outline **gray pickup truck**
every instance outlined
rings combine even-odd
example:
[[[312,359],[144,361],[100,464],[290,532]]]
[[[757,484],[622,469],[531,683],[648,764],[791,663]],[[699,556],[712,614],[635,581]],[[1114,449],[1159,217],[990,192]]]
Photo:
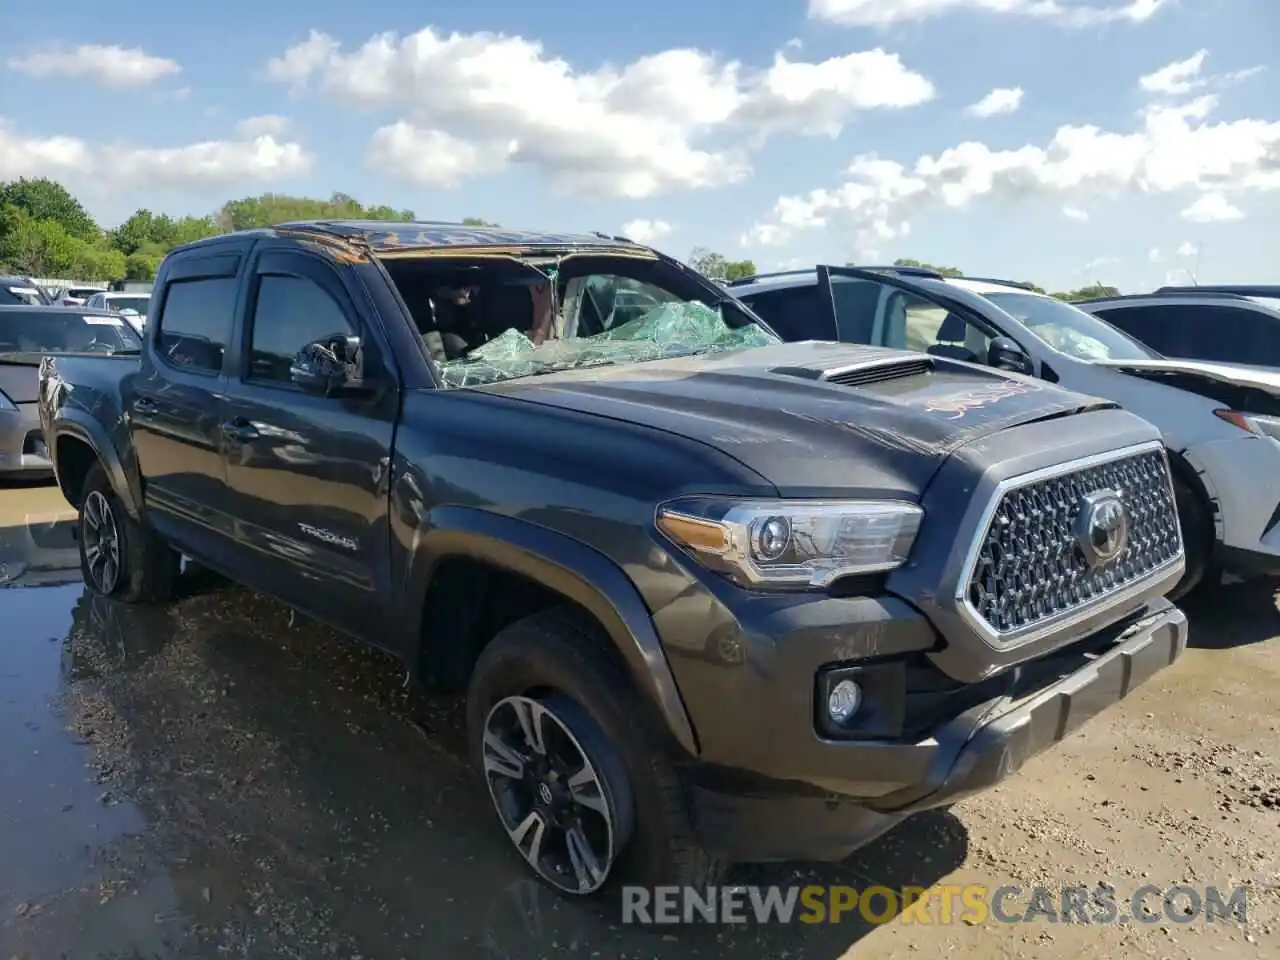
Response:
[[[478,783],[514,847],[542,879],[569,894],[592,894],[609,881],[706,884],[733,861],[841,858],[913,812],[944,805],[993,785],[1176,659],[1186,646],[1186,618],[1164,598],[1185,563],[1165,452],[1155,428],[1111,403],[941,357],[830,343],[784,343],[745,306],[679,262],[624,239],[443,225],[311,222],[227,235],[179,248],[161,266],[139,357],[46,357],[40,372],[40,419],[62,491],[78,509],[83,576],[93,590],[126,603],[171,600],[182,554],[392,653],[423,683],[463,690]]]

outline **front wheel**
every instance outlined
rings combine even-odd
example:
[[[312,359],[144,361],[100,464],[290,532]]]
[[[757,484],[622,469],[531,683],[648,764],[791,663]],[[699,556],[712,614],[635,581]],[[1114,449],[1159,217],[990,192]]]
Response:
[[[1210,568],[1214,531],[1212,516],[1209,506],[1202,497],[1180,478],[1175,477],[1173,481],[1174,494],[1183,541],[1186,571],[1168,595],[1169,599],[1176,602],[1186,597],[1203,582]]]
[[[180,557],[152,532],[130,516],[116,495],[102,466],[97,463],[88,473],[80,500],[77,535],[83,579],[87,586],[101,595],[125,603],[162,602],[173,598],[179,571]]]
[[[468,690],[467,721],[473,758],[499,822],[520,855],[542,880],[564,894],[593,895],[609,882],[703,886],[723,873],[724,862],[707,855],[695,836],[682,785],[658,728],[658,724],[601,630],[576,613],[563,609],[543,611],[506,627],[486,647],[477,661]]]

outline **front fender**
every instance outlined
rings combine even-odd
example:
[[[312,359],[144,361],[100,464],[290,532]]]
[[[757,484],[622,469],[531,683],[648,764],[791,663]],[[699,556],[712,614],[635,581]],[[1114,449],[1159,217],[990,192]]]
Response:
[[[642,691],[653,699],[675,739],[693,756],[698,752],[695,735],[649,611],[637,589],[619,566],[600,552],[556,531],[516,518],[467,507],[443,506],[431,509],[414,532],[409,549],[404,588],[416,605],[415,623],[420,623],[431,575],[441,562],[458,557],[483,561],[543,585],[583,607],[602,624]]]
[[[59,469],[59,442],[66,437],[76,438],[90,447],[103,465],[114,492],[134,520],[141,520],[141,492],[132,481],[106,429],[86,412],[77,408],[64,406],[57,411],[45,433],[57,480],[65,497],[72,502],[79,494],[79,490],[68,490],[66,482]]]

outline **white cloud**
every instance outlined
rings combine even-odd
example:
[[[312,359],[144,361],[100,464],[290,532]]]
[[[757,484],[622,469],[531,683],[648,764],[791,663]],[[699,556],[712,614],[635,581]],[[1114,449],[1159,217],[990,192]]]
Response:
[[[966,113],[981,118],[988,118],[998,115],[1013,113],[1020,107],[1025,93],[1021,87],[993,89],[980,100],[966,107]]]
[[[140,48],[128,48],[118,45],[83,44],[72,48],[55,47],[8,59],[7,65],[11,69],[40,78],[55,77],[88,78],[110,88],[129,88],[149,85],[162,78],[180,73],[182,68],[176,61],[149,55]]]
[[[1147,259],[1149,263],[1159,263],[1164,258],[1159,248],[1153,248],[1149,250]]]
[[[1208,50],[1201,49],[1187,58],[1169,63],[1139,78],[1139,88],[1149,93],[1171,96],[1185,95],[1195,90],[1212,86],[1219,88],[1239,82],[1259,73],[1264,68],[1257,66],[1222,74],[1204,75],[1202,71],[1208,55]]]
[[[268,114],[246,118],[238,123],[236,127],[237,134],[243,138],[250,139],[260,136],[280,137],[286,134],[291,126],[290,118],[279,115]]]
[[[911,217],[933,210],[962,207],[985,198],[1023,200],[1038,195],[1076,204],[1087,197],[1109,197],[1132,191],[1148,194],[1172,194],[1196,189],[1225,197],[1255,191],[1280,190],[1280,121],[1249,119],[1213,122],[1209,118],[1218,101],[1211,95],[1176,105],[1153,105],[1144,112],[1139,127],[1126,133],[1108,131],[1092,125],[1061,126],[1047,144],[999,150],[977,141],[965,142],[906,164],[872,155],[855,156],[843,184],[780,198],[767,218],[751,227],[741,240],[747,245],[780,244],[797,232],[822,228],[833,222],[854,239],[854,250],[903,236],[909,230]]]
[[[0,118],[0,181],[26,176],[48,176],[84,190],[140,191],[153,190],[213,191],[280,180],[306,171],[312,160],[298,143],[281,142],[269,135],[234,140],[208,141],[170,148],[153,148],[114,144],[91,144],[79,138],[67,136],[41,137],[25,136]]]
[[[1185,241],[1176,249],[1176,256],[1184,258],[1188,258],[1196,256],[1199,251],[1198,245],[1189,241]]]
[[[809,0],[808,10],[811,18],[846,26],[880,26],[909,21],[921,21],[951,12],[970,11],[1024,16],[1046,20],[1068,27],[1091,27],[1119,21],[1138,23],[1148,20],[1163,8],[1171,5],[1172,0],[1133,0],[1101,4],[1076,0]]]
[[[515,142],[479,145],[462,140],[440,130],[417,128],[404,120],[377,129],[370,141],[366,155],[370,165],[387,172],[407,182],[422,186],[445,188],[456,187],[466,178],[498,171],[504,166],[517,146]]]
[[[1208,53],[1206,49],[1201,49],[1186,59],[1172,62],[1154,71],[1139,78],[1139,86],[1147,92],[1174,95],[1186,93],[1204,84],[1204,80],[1199,76]]]
[[[1062,207],[1062,212],[1065,217],[1080,222],[1086,222],[1090,219],[1087,211],[1081,208],[1070,205]]]
[[[1119,258],[1107,256],[1092,259],[1082,266],[1078,272],[1082,274],[1092,273],[1107,267],[1118,265],[1120,262]]]
[[[905,108],[933,99],[935,89],[925,77],[907,68],[897,55],[878,48],[813,63],[795,61],[778,52],[769,68],[758,72],[694,49],[674,49],[644,56],[622,67],[582,71],[525,38],[489,33],[443,34],[427,28],[410,35],[380,34],[348,53],[334,39],[315,31],[305,41],[268,63],[267,75],[300,91],[309,83],[333,100],[358,107],[403,109],[404,118],[376,133],[369,158],[376,163],[399,157],[388,170],[424,183],[458,182],[478,160],[480,173],[510,165],[529,165],[548,175],[556,187],[590,197],[645,198],[676,189],[715,186],[739,181],[748,174],[747,150],[765,136],[784,131],[833,135],[859,110]],[[421,142],[455,150],[456,158],[416,157],[388,147]]]
[[[665,221],[640,218],[629,221],[622,226],[622,234],[638,243],[651,245],[670,234],[674,229],[672,225]]]
[[[1227,200],[1221,193],[1213,192],[1204,194],[1179,213],[1182,218],[1189,221],[1201,223],[1237,221],[1245,217],[1244,212]]]

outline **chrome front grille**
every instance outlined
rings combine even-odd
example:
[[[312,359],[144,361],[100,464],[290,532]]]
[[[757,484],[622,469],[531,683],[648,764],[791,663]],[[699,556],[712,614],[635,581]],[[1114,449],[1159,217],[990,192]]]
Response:
[[[1106,460],[1093,459],[1010,481],[997,490],[993,507],[973,556],[961,601],[997,643],[1008,644],[1081,611],[1101,607],[1175,563],[1182,554],[1182,545],[1167,461],[1163,448],[1155,447]],[[1127,541],[1114,557],[1104,562],[1093,554],[1081,528],[1083,511],[1090,509],[1091,498],[1114,495],[1122,502],[1127,520]]]

